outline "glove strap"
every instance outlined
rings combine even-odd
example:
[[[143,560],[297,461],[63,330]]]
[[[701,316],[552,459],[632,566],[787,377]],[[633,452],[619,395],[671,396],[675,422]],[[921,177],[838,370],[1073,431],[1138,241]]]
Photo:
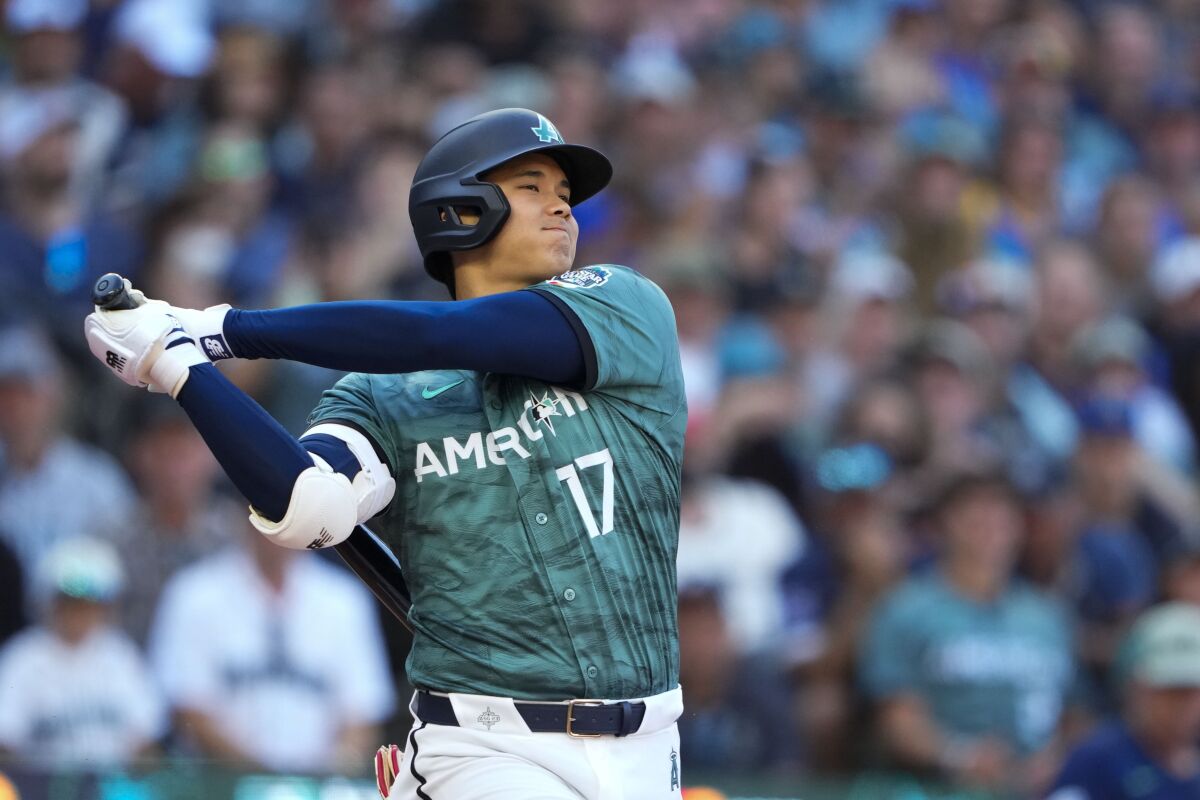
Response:
[[[152,389],[168,393],[173,399],[177,397],[188,377],[190,366],[208,363],[208,361],[196,346],[193,340],[182,331],[177,331],[168,336],[163,345],[163,351],[151,365],[148,376]]]

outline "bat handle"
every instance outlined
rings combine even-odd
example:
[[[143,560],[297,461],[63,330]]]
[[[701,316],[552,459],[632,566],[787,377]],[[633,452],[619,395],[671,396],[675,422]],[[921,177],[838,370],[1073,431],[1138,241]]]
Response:
[[[121,276],[115,273],[107,273],[99,278],[93,288],[92,296],[93,304],[103,310],[124,310],[136,308],[137,304],[130,296],[126,288],[124,280]]]

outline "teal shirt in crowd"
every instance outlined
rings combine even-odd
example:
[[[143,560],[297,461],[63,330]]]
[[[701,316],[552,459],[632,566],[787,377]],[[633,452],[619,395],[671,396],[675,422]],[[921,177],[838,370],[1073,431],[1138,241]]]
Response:
[[[350,374],[326,393],[311,417],[313,423],[343,420],[361,427],[379,446],[397,481],[396,497],[369,525],[399,555],[411,593],[414,642],[406,665],[410,681],[419,688],[544,700],[641,697],[675,688],[678,679],[675,563],[679,523],[679,489],[686,407],[674,316],[667,298],[655,284],[626,267],[603,265],[577,269],[531,287],[568,311],[568,319],[581,325],[588,376],[576,391],[527,378],[450,369],[393,375]]]
[[[1049,743],[1075,682],[1071,626],[1064,610],[1056,602],[1026,585],[1014,583],[995,601],[983,604],[964,597],[937,572],[911,579],[884,599],[871,622],[860,664],[862,680],[871,696],[881,700],[911,692],[924,700],[937,724],[948,734],[967,739],[989,735],[1003,738],[1020,753],[1036,752]]]

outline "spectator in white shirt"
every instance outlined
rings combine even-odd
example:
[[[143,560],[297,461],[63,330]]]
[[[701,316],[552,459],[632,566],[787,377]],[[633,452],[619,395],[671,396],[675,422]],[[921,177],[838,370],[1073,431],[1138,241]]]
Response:
[[[99,770],[122,766],[151,753],[167,727],[164,707],[141,654],[131,640],[112,624],[113,602],[120,593],[125,578],[116,551],[110,544],[87,536],[63,541],[48,553],[38,570],[37,581],[46,621],[15,636],[0,653],[0,748],[34,766]]]
[[[246,524],[246,544],[224,551],[177,572],[167,583],[149,637],[152,665],[168,696],[179,731],[192,751],[242,768],[319,773],[355,771],[368,762],[382,724],[394,710],[394,693],[373,598],[357,580],[310,552],[283,549],[270,542]]]

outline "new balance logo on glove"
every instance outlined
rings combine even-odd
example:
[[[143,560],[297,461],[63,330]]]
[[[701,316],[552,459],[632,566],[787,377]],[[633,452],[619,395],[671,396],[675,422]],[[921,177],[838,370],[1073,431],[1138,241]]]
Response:
[[[333,537],[326,528],[322,528],[316,539],[315,539],[306,546],[306,549],[313,550],[324,548],[326,546],[331,542]]]
[[[220,360],[229,359],[233,357],[225,341],[221,335],[207,335],[201,337],[201,347],[208,358],[213,361]]]
[[[105,362],[109,367],[115,370],[120,371],[124,369],[127,363],[127,359],[110,350],[106,351]]]

